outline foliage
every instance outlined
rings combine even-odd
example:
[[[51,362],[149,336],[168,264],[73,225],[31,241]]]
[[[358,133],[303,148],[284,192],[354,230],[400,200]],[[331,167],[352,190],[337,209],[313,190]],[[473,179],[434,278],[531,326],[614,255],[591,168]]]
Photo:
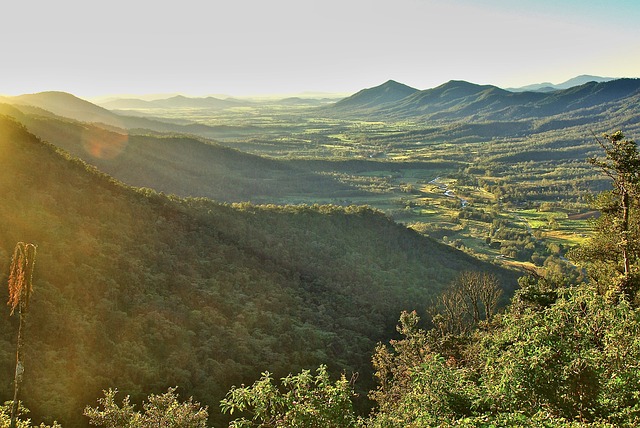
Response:
[[[32,425],[30,418],[25,419],[24,416],[30,412],[19,402],[18,411],[18,418],[16,422],[16,428],[63,428],[57,422],[53,422],[50,426],[43,423],[39,425]],[[11,411],[13,406],[13,401],[7,401],[4,405],[0,405],[0,428],[10,428]]]
[[[601,169],[612,181],[613,190],[601,194],[595,199],[596,207],[602,214],[595,222],[595,233],[588,243],[573,251],[572,257],[587,267],[591,278],[599,285],[599,292],[607,294],[613,298],[625,298],[633,302],[640,287],[640,215],[638,211],[640,200],[640,153],[635,142],[624,137],[621,131],[611,134],[604,134],[604,140],[599,142],[605,153],[605,158],[592,158],[590,162]]]
[[[456,369],[456,361],[455,357],[445,358],[434,350],[442,346],[434,344],[434,337],[424,330],[418,328],[419,318],[415,312],[409,313],[405,312],[401,314],[398,330],[403,336],[402,340],[391,340],[392,351],[382,345],[378,345],[373,360],[379,385],[376,390],[370,393],[371,398],[377,402],[378,408],[370,422],[370,426],[380,427],[430,426],[445,420],[455,419],[461,415],[468,415],[474,405],[478,389],[471,380],[470,373]]]
[[[19,313],[25,313],[28,309],[30,296],[33,290],[32,277],[35,260],[36,248],[33,244],[26,244],[20,241],[15,248],[10,269],[9,281],[8,285],[9,291],[9,300],[8,304],[11,308],[12,315],[17,307],[19,307]]]
[[[463,272],[440,293],[435,299],[435,303],[428,309],[430,313],[432,322],[442,336],[466,334],[476,328],[481,321],[490,322],[497,309],[502,290],[495,275],[484,272],[469,271]]]
[[[587,285],[557,290],[558,296],[554,302],[543,307],[521,307],[496,317],[490,329],[477,330],[473,339],[465,343],[459,357],[443,357],[433,345],[429,332],[416,328],[418,320],[416,313],[401,315],[399,330],[405,337],[399,341],[392,341],[393,353],[380,345],[373,359],[380,385],[372,394],[379,407],[370,420],[371,426],[458,426],[530,426],[525,421],[545,415],[548,426],[570,426],[575,423],[590,423],[619,426],[635,426],[640,420],[640,376],[636,363],[640,357],[640,312],[623,300],[613,304]]]
[[[198,402],[193,402],[192,398],[184,402],[179,402],[175,392],[177,388],[169,388],[166,393],[159,395],[152,394],[143,405],[144,412],[135,411],[135,406],[131,404],[128,395],[123,399],[121,406],[116,403],[115,398],[118,391],[110,389],[104,392],[105,397],[98,399],[99,406],[94,408],[89,406],[85,408],[84,413],[90,420],[90,424],[107,428],[150,428],[154,427],[173,428],[205,428],[208,416],[207,408],[202,408]]]
[[[480,400],[481,391],[471,379],[471,374],[453,367],[451,362],[436,354],[430,354],[424,358],[424,362],[409,369],[410,383],[407,388],[394,401],[384,403],[379,413],[375,414],[367,426],[374,428],[381,427],[411,427],[440,426],[446,421],[451,421],[471,415],[477,408],[476,402]]]
[[[223,413],[246,412],[250,414],[249,418],[242,417],[232,421],[229,426],[238,428],[261,427],[289,427],[312,428],[316,427],[337,428],[355,427],[357,420],[352,407],[353,390],[350,383],[343,374],[335,383],[331,382],[326,366],[319,366],[314,377],[307,369],[296,375],[289,375],[281,380],[281,388],[274,384],[270,373],[266,372],[251,387],[233,387],[221,402]]]
[[[640,381],[634,362],[640,357],[640,312],[631,308],[625,300],[613,305],[587,285],[560,291],[556,302],[543,310],[532,309],[521,312],[511,312],[502,318],[503,328],[483,339],[484,372],[487,394],[504,411],[522,410],[528,406],[568,420],[608,420],[613,423],[634,424],[638,417],[637,400]]]

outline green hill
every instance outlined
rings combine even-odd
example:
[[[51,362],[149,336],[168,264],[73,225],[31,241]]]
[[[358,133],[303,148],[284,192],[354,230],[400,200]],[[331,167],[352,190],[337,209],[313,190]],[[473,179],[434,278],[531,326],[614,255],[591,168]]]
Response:
[[[0,104],[0,111],[17,118],[36,136],[59,147],[127,184],[138,187],[147,187],[169,194],[206,197],[227,202],[251,201],[256,202],[270,202],[286,200],[307,200],[311,198],[335,198],[348,199],[365,193],[350,187],[326,175],[317,174],[302,165],[298,167],[289,162],[268,159],[248,154],[199,139],[183,136],[126,135],[123,131],[111,131],[91,125],[63,119],[63,118],[20,113],[15,107]]]
[[[369,358],[376,342],[390,336],[401,309],[423,309],[432,295],[463,270],[490,270],[499,273],[506,288],[514,287],[513,275],[421,236],[367,208],[222,205],[203,199],[183,200],[125,186],[31,135],[18,123],[2,115],[0,119],[0,190],[4,198],[0,208],[0,272],[6,273],[15,243],[21,241],[38,244],[33,296],[27,322],[25,375],[22,398],[36,421],[57,419],[67,427],[86,426],[87,422],[81,415],[84,405],[95,403],[104,388],[116,387],[138,401],[147,395],[179,384],[182,393],[211,406],[214,421],[221,421],[216,404],[231,385],[251,381],[267,366],[277,376],[329,362],[332,371],[360,371],[363,389],[370,386]],[[0,379],[12,379],[17,319],[9,318],[7,309],[0,318]],[[11,382],[0,383],[0,400],[11,399]],[[7,300],[6,287],[0,289],[0,300]]]

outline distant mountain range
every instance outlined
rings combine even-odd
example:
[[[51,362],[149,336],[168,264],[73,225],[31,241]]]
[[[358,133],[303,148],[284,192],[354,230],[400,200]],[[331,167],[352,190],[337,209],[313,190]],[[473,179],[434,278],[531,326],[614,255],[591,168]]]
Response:
[[[218,126],[210,126],[180,119],[175,120],[150,118],[118,113],[114,112],[68,93],[55,91],[50,91],[10,97],[0,97],[0,102],[18,107],[21,112],[25,113],[51,117],[57,116],[93,124],[105,125],[117,131],[130,130],[148,130],[163,133],[195,134],[209,138],[223,138],[236,132],[239,128],[246,129],[247,127],[236,127],[224,125]],[[175,96],[162,102],[186,105],[188,98],[180,96]],[[195,99],[195,102],[214,102],[206,99]],[[133,100],[139,105],[148,102],[143,100]]]
[[[227,99],[221,99],[214,97],[195,98],[178,95],[171,98],[149,101],[138,99],[118,99],[100,103],[102,107],[112,110],[125,109],[160,109],[191,108],[223,109],[241,106],[253,105],[251,101],[244,101],[231,98]]]
[[[254,106],[266,102],[273,104],[290,105],[302,105],[309,106],[325,104],[336,100],[336,93],[329,97],[325,94],[311,94],[311,96],[303,95],[279,99],[260,100],[248,99],[240,99],[223,96],[191,97],[180,95],[171,96],[166,98],[150,99],[121,97],[95,101],[95,104],[110,110],[180,109],[185,108],[219,110],[242,106]],[[390,79],[379,87],[364,89],[352,95],[363,105],[369,104],[373,107],[377,104],[397,101],[420,90]],[[586,75],[580,75],[557,85],[550,82],[537,83],[520,87],[502,88],[512,92],[549,92],[581,85],[591,82],[604,82],[615,80],[615,78]]]
[[[600,106],[601,109],[611,103],[619,103],[636,108],[640,99],[640,79],[619,79],[603,82],[593,81],[566,89],[560,89],[549,92],[513,92],[490,85],[479,85],[463,81],[450,81],[435,88],[419,91],[394,82],[387,82],[379,86],[361,91],[322,110],[327,115],[354,118],[362,118],[413,119],[447,121],[497,121],[516,120],[547,117]]]
[[[98,102],[97,104],[107,109],[115,111],[138,110],[173,109],[194,109],[221,110],[239,107],[245,107],[258,106],[264,104],[286,105],[293,106],[315,106],[335,102],[337,98],[322,98],[290,97],[279,99],[256,100],[228,98],[222,99],[210,96],[208,97],[189,97],[177,95],[169,98],[153,100],[145,100],[137,98],[121,98]]]
[[[599,123],[603,127],[623,128],[629,131],[639,127],[640,79],[611,79],[593,76],[579,76],[556,86],[560,87],[571,86],[566,89],[517,91],[504,89],[491,85],[481,85],[459,80],[453,80],[434,88],[419,90],[392,80],[375,87],[364,89],[335,103],[294,97],[268,102],[284,105],[305,107],[304,114],[316,117],[340,118],[362,120],[409,120],[455,126],[458,137],[477,135],[494,137],[509,136],[516,129],[518,134],[561,129],[571,126]],[[187,134],[222,140],[226,138],[249,138],[260,130],[248,125],[231,126],[225,125],[213,126],[189,121],[185,119],[174,119],[134,116],[135,112],[111,111],[64,92],[44,92],[14,97],[0,97],[0,101],[19,107],[22,112],[37,115],[56,115],[84,122],[106,125],[116,132],[124,130],[150,130],[154,132]],[[198,98],[176,96],[151,102],[164,108],[196,108],[205,106],[240,105],[243,101],[229,99],[221,100],[214,97]],[[124,103],[112,106],[148,106],[151,101],[137,100],[119,100]],[[472,130],[469,124],[477,124]]]
[[[605,82],[615,80],[615,78],[603,77],[588,75],[580,75],[559,84],[555,84],[548,82],[533,84],[515,88],[504,88],[510,91],[515,92],[533,91],[536,92],[548,92],[561,89],[565,89],[591,82]]]
[[[335,103],[329,103],[327,98],[322,100],[293,97],[272,101],[280,105],[317,107],[317,111],[324,114],[354,117],[384,116],[395,118],[419,117],[433,119],[457,120],[463,118],[501,120],[537,116],[542,117],[561,113],[635,95],[638,85],[638,79],[616,79],[587,75],[581,75],[560,84],[543,83],[517,88],[504,89],[491,85],[479,85],[464,81],[453,80],[434,88],[420,90],[392,80],[375,87],[364,89]],[[180,120],[162,119],[134,116],[127,112],[115,110],[199,108],[217,110],[235,107],[257,105],[252,101],[229,98],[223,99],[213,97],[195,98],[178,95],[164,99],[149,101],[135,98],[110,100],[97,105],[63,92],[52,91],[1,98],[0,101],[42,109],[57,115],[89,123],[100,123],[125,129],[148,129],[160,132],[193,133],[215,139],[221,132],[220,128]]]

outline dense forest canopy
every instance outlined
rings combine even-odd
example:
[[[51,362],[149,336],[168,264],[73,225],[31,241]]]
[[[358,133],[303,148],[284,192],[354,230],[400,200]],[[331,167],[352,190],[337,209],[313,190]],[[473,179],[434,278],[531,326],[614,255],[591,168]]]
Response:
[[[422,236],[394,222],[380,212],[365,207],[224,205],[204,199],[180,199],[159,194],[149,189],[131,189],[33,136],[18,122],[2,116],[0,139],[0,184],[5,200],[1,207],[0,259],[5,273],[16,241],[34,242],[39,247],[25,353],[24,400],[35,418],[56,418],[68,427],[87,424],[80,410],[108,387],[117,387],[137,400],[175,385],[204,403],[215,406],[230,386],[255,378],[265,366],[279,375],[327,362],[332,371],[362,372],[366,383],[369,355],[376,342],[391,334],[398,313],[405,308],[418,308],[462,270],[497,270],[506,289],[513,290],[515,274],[492,266]],[[2,378],[11,379],[16,323],[5,314],[2,318]],[[10,385],[4,382],[2,396],[8,399]]]

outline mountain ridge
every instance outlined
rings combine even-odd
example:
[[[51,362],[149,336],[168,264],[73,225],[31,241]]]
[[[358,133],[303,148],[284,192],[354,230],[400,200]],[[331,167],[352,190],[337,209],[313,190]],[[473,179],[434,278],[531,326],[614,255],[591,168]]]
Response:
[[[119,109],[125,110],[128,109],[160,109],[183,108],[197,108],[218,110],[242,106],[252,105],[252,103],[231,98],[227,99],[222,99],[211,96],[205,97],[187,97],[183,95],[177,95],[167,98],[148,101],[137,99],[120,99],[99,103],[99,105],[110,110]]]
[[[526,85],[521,87],[505,88],[510,91],[515,92],[535,91],[536,92],[548,92],[561,89],[568,89],[574,86],[577,86],[594,81],[599,83],[618,79],[617,78],[605,77],[590,75],[580,75],[558,84],[554,84],[550,82],[546,82]]]
[[[245,153],[194,137],[182,136],[162,136],[126,134],[60,118],[46,118],[41,116],[25,114],[14,108],[0,104],[0,112],[14,117],[25,125],[30,132],[45,141],[49,142],[131,186],[152,188],[158,191],[183,197],[205,197],[224,202],[272,202],[277,200],[295,198],[309,198],[313,194],[320,197],[324,195],[346,199],[367,193],[343,184],[328,176],[315,173],[282,161]]]
[[[182,120],[178,121],[158,119],[147,117],[141,117],[116,113],[66,92],[54,91],[48,91],[31,94],[0,98],[0,102],[9,104],[25,112],[34,113],[33,108],[44,110],[35,113],[52,116],[51,114],[65,118],[97,125],[121,132],[128,130],[148,130],[161,133],[195,134],[209,138],[223,137],[230,131],[227,126],[211,126],[195,122]]]
[[[616,102],[636,96],[640,93],[640,79],[618,79],[604,82],[591,82],[569,88],[546,93],[540,92],[513,92],[491,85],[479,85],[464,81],[453,80],[434,88],[416,92],[398,101],[378,104],[374,106],[370,105],[360,108],[353,104],[348,112],[336,104],[324,110],[330,113],[345,114],[353,118],[361,117],[402,119],[413,118],[450,121],[459,120],[516,120],[550,116],[609,103]]]

